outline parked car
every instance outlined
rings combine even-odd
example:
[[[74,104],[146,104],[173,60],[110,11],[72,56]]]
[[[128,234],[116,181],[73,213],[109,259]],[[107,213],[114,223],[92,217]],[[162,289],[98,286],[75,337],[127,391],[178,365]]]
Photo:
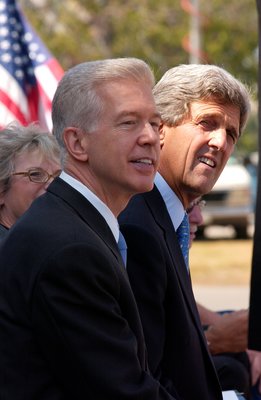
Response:
[[[234,157],[231,157],[228,162],[211,192],[204,196],[204,200],[206,200],[206,206],[202,211],[204,223],[201,228],[201,234],[205,227],[212,225],[232,225],[235,230],[237,238],[246,238],[248,235],[248,228],[253,212],[251,196],[251,178],[249,173],[245,167]]]

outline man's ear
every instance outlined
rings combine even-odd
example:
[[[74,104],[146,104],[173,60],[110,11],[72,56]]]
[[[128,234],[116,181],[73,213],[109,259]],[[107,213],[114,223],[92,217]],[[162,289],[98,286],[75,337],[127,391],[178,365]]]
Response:
[[[88,146],[88,134],[81,129],[80,128],[72,127],[68,127],[64,130],[63,135],[63,137],[65,145],[69,154],[74,158],[80,161],[86,161],[88,158],[88,154],[87,150]]]
[[[162,122],[159,128],[160,140],[160,146],[161,150],[164,144],[165,134],[164,128],[164,124]]]

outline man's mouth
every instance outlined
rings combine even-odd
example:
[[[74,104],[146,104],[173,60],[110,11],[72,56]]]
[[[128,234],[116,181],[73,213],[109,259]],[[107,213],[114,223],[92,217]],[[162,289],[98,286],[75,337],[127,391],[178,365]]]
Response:
[[[212,160],[207,157],[199,157],[199,159],[198,160],[203,163],[213,168],[216,166],[216,163]]]
[[[149,165],[153,165],[155,163],[150,159],[146,158],[142,158],[142,159],[135,160],[132,162],[137,163]]]

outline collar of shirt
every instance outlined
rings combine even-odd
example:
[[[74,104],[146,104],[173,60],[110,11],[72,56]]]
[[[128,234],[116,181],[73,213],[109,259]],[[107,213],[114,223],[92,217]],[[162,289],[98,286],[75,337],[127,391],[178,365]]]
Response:
[[[79,181],[63,171],[60,176],[61,180],[62,179],[85,197],[97,210],[103,217],[106,221],[110,228],[117,243],[119,239],[119,227],[117,219],[105,203],[96,196],[89,188]]]
[[[164,201],[174,227],[176,231],[184,218],[185,211],[183,206],[181,202],[175,193],[168,184],[162,176],[157,172],[154,182],[160,193]]]

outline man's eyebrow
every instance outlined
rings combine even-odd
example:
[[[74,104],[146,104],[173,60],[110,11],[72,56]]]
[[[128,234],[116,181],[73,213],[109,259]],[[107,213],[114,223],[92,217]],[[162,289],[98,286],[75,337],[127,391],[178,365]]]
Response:
[[[196,119],[207,118],[205,119],[211,118],[215,119],[219,119],[219,120],[223,118],[223,114],[218,112],[213,113],[209,112],[203,112],[203,113],[196,116]],[[227,130],[230,130],[232,133],[233,131],[238,138],[240,136],[239,127],[238,128],[233,125],[228,124],[227,126]]]
[[[220,119],[223,115],[223,114],[215,112],[216,113],[209,111],[205,111],[201,113],[200,113],[194,117],[199,118],[218,118]]]
[[[139,116],[141,113],[138,111],[121,111],[123,112],[119,113],[118,118],[124,117],[127,116],[125,117],[134,116]],[[151,118],[156,118],[161,119],[161,117],[160,113],[156,111],[157,112],[154,112],[151,116]]]

